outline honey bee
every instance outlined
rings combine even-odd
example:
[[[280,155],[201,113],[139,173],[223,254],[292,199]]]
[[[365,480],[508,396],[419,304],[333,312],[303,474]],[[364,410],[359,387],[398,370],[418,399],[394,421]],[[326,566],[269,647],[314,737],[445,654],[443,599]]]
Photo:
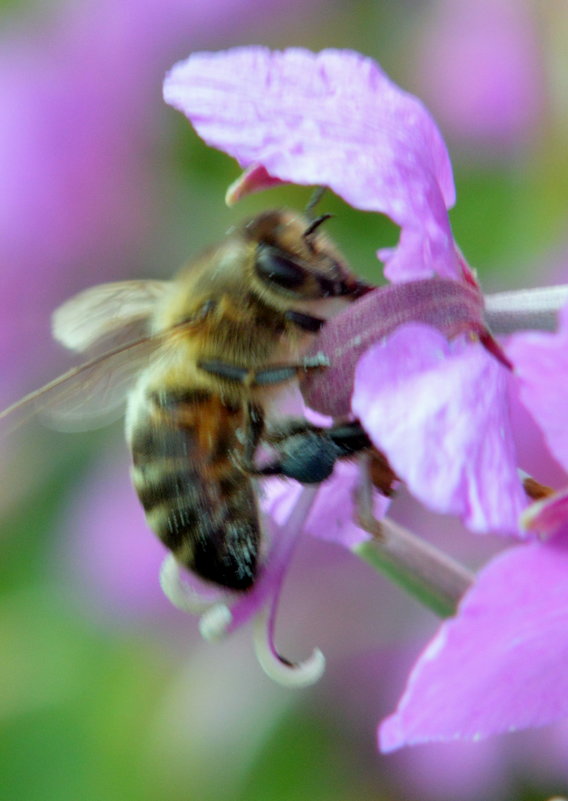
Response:
[[[313,220],[290,210],[271,210],[260,214],[229,231],[224,240],[190,263],[172,281],[131,281],[106,284],[86,290],[69,300],[53,314],[53,336],[71,350],[101,353],[10,408],[5,414],[39,399],[44,404],[64,402],[67,415],[81,417],[90,406],[107,410],[126,397],[126,437],[132,458],[131,477],[149,526],[179,562],[203,579],[231,590],[244,591],[252,586],[258,571],[262,534],[254,477],[281,474],[305,483],[320,483],[331,474],[335,461],[371,445],[358,423],[347,422],[323,429],[299,418],[279,419],[274,410],[283,385],[295,382],[304,370],[325,369],[325,358],[306,359],[305,355],[319,329],[332,315],[373,288],[353,275],[333,243],[319,228],[329,214]],[[260,446],[271,448],[271,458],[258,466],[256,461]]]

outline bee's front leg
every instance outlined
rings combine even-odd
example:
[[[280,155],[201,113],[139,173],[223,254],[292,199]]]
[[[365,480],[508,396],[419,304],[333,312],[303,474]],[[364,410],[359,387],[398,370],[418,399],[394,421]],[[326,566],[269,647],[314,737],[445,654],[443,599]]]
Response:
[[[302,330],[313,333],[317,333],[325,323],[325,319],[309,314],[292,309],[285,312],[284,317]]]

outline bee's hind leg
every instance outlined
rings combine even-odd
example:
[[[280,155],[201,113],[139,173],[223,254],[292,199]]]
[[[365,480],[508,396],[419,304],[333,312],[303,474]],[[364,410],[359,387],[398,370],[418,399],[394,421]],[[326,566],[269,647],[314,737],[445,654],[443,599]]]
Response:
[[[316,426],[304,419],[292,419],[276,427],[272,427],[263,438],[279,452],[279,458],[257,468],[250,460],[246,466],[247,472],[259,476],[285,476],[306,484],[316,484],[325,481],[331,474],[338,459],[346,458],[360,451],[372,447],[368,437],[357,422],[339,424],[327,429]]]

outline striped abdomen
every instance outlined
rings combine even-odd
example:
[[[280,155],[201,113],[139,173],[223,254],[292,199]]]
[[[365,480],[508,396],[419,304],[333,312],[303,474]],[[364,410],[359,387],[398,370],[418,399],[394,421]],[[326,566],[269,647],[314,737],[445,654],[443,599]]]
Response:
[[[148,524],[181,563],[205,579],[234,590],[246,590],[255,580],[260,534],[258,511],[252,483],[234,464],[230,457],[230,453],[243,449],[235,433],[244,420],[241,408],[229,408],[218,397],[200,390],[181,395],[166,391],[149,395],[134,417],[129,435],[133,461],[132,474],[134,486],[145,511]]]

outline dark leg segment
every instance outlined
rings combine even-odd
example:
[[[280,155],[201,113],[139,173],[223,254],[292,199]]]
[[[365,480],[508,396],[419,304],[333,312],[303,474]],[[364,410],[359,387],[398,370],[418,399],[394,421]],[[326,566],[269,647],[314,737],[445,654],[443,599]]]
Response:
[[[245,443],[242,457],[238,462],[239,467],[251,476],[284,476],[306,484],[316,484],[325,481],[332,473],[337,460],[351,457],[362,451],[370,450],[371,483],[384,495],[391,496],[398,478],[383,454],[374,447],[358,421],[342,423],[328,428],[319,427],[302,418],[289,419],[266,430],[261,410],[249,403],[246,416]],[[277,450],[280,457],[259,467],[255,462],[255,454],[262,440]]]
[[[360,451],[372,447],[369,439],[358,423],[346,423],[327,429],[315,426],[305,420],[291,420],[279,427],[268,432],[265,437],[266,441],[275,447],[280,455],[279,459],[259,467],[254,466],[253,459],[248,460],[245,469],[251,474],[264,476],[275,475],[282,475],[307,484],[320,483],[330,476],[337,460],[348,457]],[[255,457],[253,449],[251,456]]]

